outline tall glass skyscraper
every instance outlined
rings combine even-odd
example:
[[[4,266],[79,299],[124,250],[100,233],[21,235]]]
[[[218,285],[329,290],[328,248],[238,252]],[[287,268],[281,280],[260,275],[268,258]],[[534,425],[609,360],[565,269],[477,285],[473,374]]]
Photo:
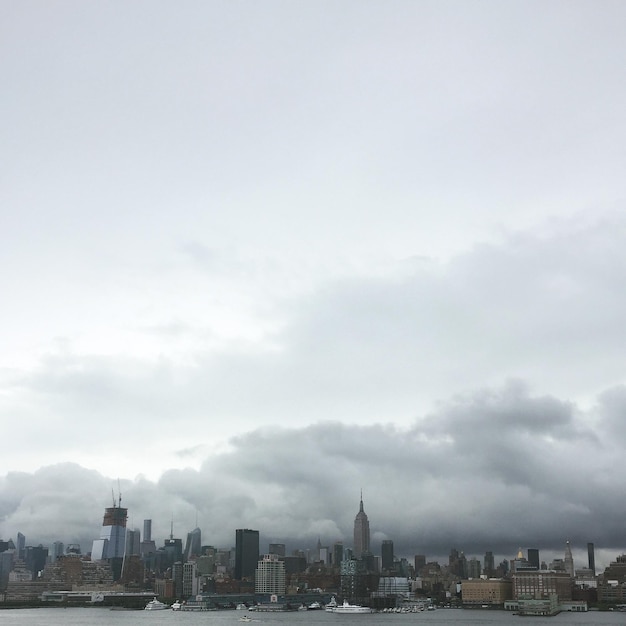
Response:
[[[255,573],[259,559],[259,530],[237,529],[236,532],[235,557],[235,580],[250,579],[254,579]]]

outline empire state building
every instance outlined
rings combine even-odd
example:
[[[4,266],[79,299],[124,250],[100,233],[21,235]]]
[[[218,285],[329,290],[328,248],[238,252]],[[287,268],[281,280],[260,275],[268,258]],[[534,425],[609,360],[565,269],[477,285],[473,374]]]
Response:
[[[359,559],[364,553],[368,553],[370,550],[370,532],[369,521],[367,515],[364,511],[363,502],[361,492],[360,508],[355,518],[354,527],[354,556]]]

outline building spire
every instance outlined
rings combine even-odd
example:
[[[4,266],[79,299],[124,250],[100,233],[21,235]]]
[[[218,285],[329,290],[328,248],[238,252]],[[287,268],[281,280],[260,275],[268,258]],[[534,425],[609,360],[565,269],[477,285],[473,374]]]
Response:
[[[361,488],[360,499],[360,507],[359,512],[364,512],[363,499],[362,490]]]

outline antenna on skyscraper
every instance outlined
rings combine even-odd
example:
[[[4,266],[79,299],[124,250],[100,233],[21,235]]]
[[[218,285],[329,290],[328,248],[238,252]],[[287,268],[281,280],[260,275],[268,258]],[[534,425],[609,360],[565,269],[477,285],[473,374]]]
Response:
[[[121,509],[121,503],[122,499],[120,481],[118,477],[118,489],[119,501],[119,505],[118,505]]]

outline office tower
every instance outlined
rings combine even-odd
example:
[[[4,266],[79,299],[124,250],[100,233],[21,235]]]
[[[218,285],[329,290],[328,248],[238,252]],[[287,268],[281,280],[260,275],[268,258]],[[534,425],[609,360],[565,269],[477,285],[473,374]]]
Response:
[[[24,552],[24,560],[26,567],[32,574],[32,580],[36,580],[40,573],[44,568],[46,564],[48,556],[48,548],[45,548],[41,545],[35,547],[31,546],[26,546]]]
[[[286,588],[285,564],[276,554],[269,554],[263,556],[262,560],[258,561],[255,573],[255,593],[262,593],[284,595]]]
[[[17,536],[17,547],[16,545],[17,553],[17,560],[25,560],[25,535],[18,531]]]
[[[319,562],[324,564],[326,565],[330,565],[330,551],[328,547],[324,546],[320,548],[319,549]]]
[[[148,542],[152,541],[151,532],[152,524],[152,520],[150,519],[145,519],[143,525],[143,530],[144,542]]]
[[[355,517],[354,528],[354,555],[357,559],[362,557],[364,553],[369,553],[370,549],[370,530],[368,517],[364,511],[363,501],[361,492],[360,506],[359,511]]]
[[[127,528],[126,537],[126,541],[125,556],[139,556],[141,547],[140,535],[140,531],[138,529],[132,530]]]
[[[588,567],[592,572],[594,576],[596,571],[595,568],[595,557],[594,544],[590,542],[590,543],[587,544],[588,556]]]
[[[50,560],[52,563],[56,562],[58,558],[64,555],[64,549],[65,547],[63,542],[59,541],[55,541],[53,544],[51,553],[49,554]]]
[[[235,559],[235,573],[234,577],[236,580],[253,579],[259,558],[259,530],[237,529],[236,534]]]
[[[415,575],[418,576],[420,571],[426,564],[426,557],[427,556],[419,554],[421,555],[415,555],[414,557],[414,561]]]
[[[269,546],[269,554],[274,554],[282,557],[286,556],[286,548],[285,544],[274,543],[270,543]]]
[[[487,551],[484,557],[484,561],[483,574],[489,578],[494,577],[495,575],[495,563],[494,556],[492,551]]]
[[[189,560],[201,555],[201,532],[200,528],[196,528],[189,533],[188,533],[186,542],[185,551],[185,560]]]
[[[332,565],[335,567],[339,567],[343,559],[344,553],[344,548],[342,542],[336,542],[333,544],[332,555]]]
[[[94,540],[92,547],[92,561],[105,560],[116,558],[122,559],[125,552],[126,528],[128,508],[121,508],[121,495],[117,504],[113,501],[113,507],[106,508],[104,516],[103,523],[99,539]]]
[[[574,563],[569,541],[567,541],[566,544],[565,556],[564,560],[565,570],[570,576],[570,577],[574,578],[575,573],[574,568]]]
[[[538,570],[540,569],[540,564],[539,549],[530,549],[530,547],[527,551],[527,560],[530,566],[531,566]]]
[[[389,572],[393,569],[394,565],[394,548],[392,540],[383,540],[381,548],[381,567],[383,572]]]
[[[467,566],[466,577],[469,579],[476,579],[480,578],[481,574],[481,562],[475,557],[471,557],[467,562]]]

